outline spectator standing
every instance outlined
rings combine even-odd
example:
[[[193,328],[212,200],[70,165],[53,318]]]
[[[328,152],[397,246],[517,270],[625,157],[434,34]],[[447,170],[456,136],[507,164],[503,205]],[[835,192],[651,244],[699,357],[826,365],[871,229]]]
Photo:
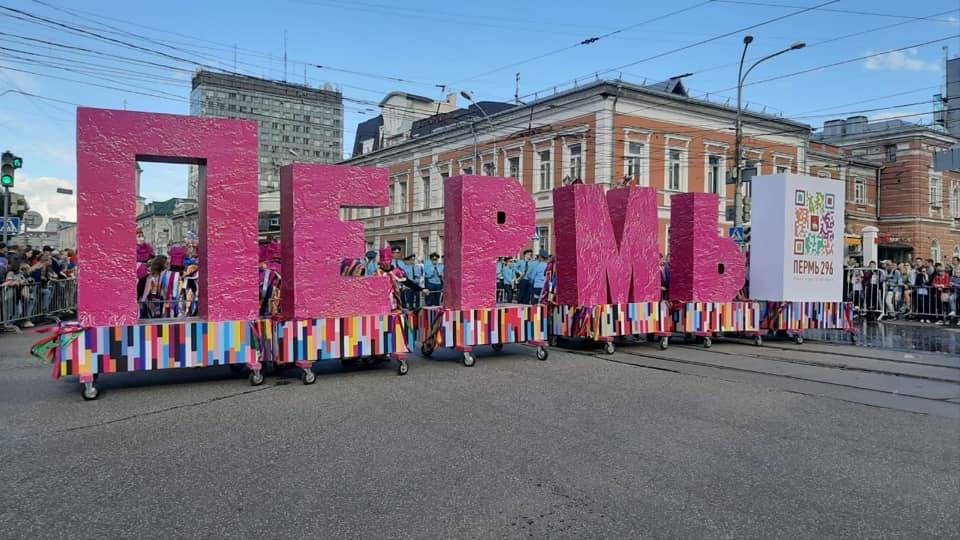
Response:
[[[931,277],[927,271],[927,267],[924,265],[919,267],[915,277],[914,287],[915,291],[915,300],[914,311],[921,322],[927,323],[931,322],[930,320],[932,304],[931,299],[932,294],[931,287]]]
[[[888,260],[885,264],[886,268],[886,275],[884,281],[884,298],[885,310],[877,320],[881,320],[885,317],[890,318],[897,318],[897,308],[902,298],[903,280],[902,275],[894,262]]]
[[[503,292],[502,303],[513,303],[515,294],[517,274],[516,266],[513,257],[505,257],[502,270],[503,284]]]
[[[424,265],[425,285],[429,292],[426,301],[426,306],[439,306],[442,297],[444,265],[440,261],[440,257],[438,253],[434,252],[429,255],[429,259]]]
[[[539,304],[542,291],[546,281],[546,274],[547,260],[549,256],[546,251],[541,251],[533,263],[533,268],[531,272],[531,297],[529,301],[530,304]]]
[[[951,281],[950,277],[941,263],[935,263],[935,273],[931,281],[933,289],[932,294],[933,295],[932,302],[934,305],[934,314],[937,319],[935,324],[940,325],[945,324],[949,310],[950,291]]]

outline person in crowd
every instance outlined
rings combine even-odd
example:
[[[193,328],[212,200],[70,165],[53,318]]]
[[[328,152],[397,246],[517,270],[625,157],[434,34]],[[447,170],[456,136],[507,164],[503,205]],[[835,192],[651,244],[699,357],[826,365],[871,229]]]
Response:
[[[854,311],[860,311],[864,309],[864,297],[863,293],[864,285],[864,271],[860,268],[854,267],[849,270],[848,278],[848,283],[851,289],[851,295]]]
[[[529,304],[539,304],[542,291],[546,282],[546,276],[547,260],[550,256],[545,250],[541,250],[533,264],[531,272],[531,294]]]
[[[163,255],[159,255],[152,258],[150,262],[149,272],[144,281],[144,286],[143,293],[140,299],[141,305],[141,318],[146,319],[162,317],[164,307],[162,289],[162,277],[164,272],[167,271],[168,263],[167,257]]]
[[[30,267],[26,262],[22,262],[19,266],[8,271],[3,282],[3,304],[11,308],[13,317],[22,320],[20,324],[22,328],[32,328],[34,324],[29,316],[33,312],[36,300],[33,292],[34,288],[29,286],[31,282],[30,273]]]
[[[281,257],[281,245],[276,235],[271,235],[259,245],[259,263],[267,262],[280,261]]]
[[[56,274],[52,274],[52,257],[48,254],[42,254],[37,260],[35,264],[30,267],[29,271],[32,282],[39,284],[38,290],[40,297],[40,312],[44,314],[48,312],[53,292],[51,279],[56,279]]]
[[[405,308],[411,308],[406,302],[406,290],[412,290],[416,293],[422,293],[426,291],[414,281],[410,279],[404,271],[394,265],[393,254],[394,250],[390,248],[384,248],[379,251],[380,259],[376,275],[381,276],[389,276],[393,285],[391,297],[391,310],[395,313],[400,313]]]
[[[171,246],[168,252],[170,264],[170,270],[182,274],[185,269],[186,250],[182,245],[176,244]]]
[[[5,276],[7,272],[8,263],[7,258],[7,248],[5,243],[0,242],[0,275]]]
[[[141,229],[137,229],[136,234],[136,240],[137,244],[136,253],[136,262],[145,264],[155,256],[155,252],[153,246],[146,242],[144,233]]]
[[[529,304],[531,299],[532,291],[532,272],[536,261],[533,260],[533,250],[524,250],[520,261],[517,266],[519,278],[519,303],[524,304]]]
[[[901,311],[905,313],[909,316],[911,312],[913,304],[913,287],[916,274],[910,262],[904,262],[899,265],[899,270],[901,274],[903,282],[903,294],[902,299],[903,299]]]
[[[556,305],[556,292],[557,280],[555,258],[548,254],[545,258],[546,263],[545,268],[545,278],[538,303],[543,304],[552,305]]]
[[[442,297],[444,265],[440,261],[440,255],[434,252],[429,255],[429,260],[424,265],[425,284],[429,292],[426,301],[426,306],[439,306]]]
[[[376,257],[377,259],[377,252],[373,250],[368,250],[365,254],[365,266],[364,264],[365,271],[364,275],[368,276],[372,276],[375,274],[377,266]]]
[[[898,310],[902,297],[903,281],[902,275],[896,264],[889,260],[885,261],[886,274],[884,281],[884,301],[885,311],[879,316],[878,320],[885,318],[897,318]]]
[[[259,292],[259,312],[261,317],[270,317],[280,313],[281,275],[270,263],[264,261],[259,264],[258,274]]]
[[[944,325],[947,319],[947,315],[950,311],[949,307],[951,280],[944,267],[941,263],[935,263],[934,268],[934,275],[930,282],[933,288],[931,301],[934,306],[934,315],[936,319],[935,325]]]
[[[502,269],[503,287],[503,292],[502,303],[513,303],[515,294],[517,274],[514,258],[512,257],[506,257],[504,260]]]
[[[408,254],[404,261],[403,269],[408,279],[404,284],[406,288],[406,300],[405,304],[408,309],[415,309],[420,307],[421,296],[420,292],[425,288],[424,268],[415,254]],[[415,283],[417,287],[411,287],[406,284],[409,282]]]
[[[919,267],[914,279],[915,303],[913,311],[921,322],[929,323],[932,312],[931,292],[932,278],[928,272],[926,265],[924,264]]]
[[[670,267],[668,258],[662,253],[660,253],[658,263],[659,269],[660,285],[661,297],[664,301],[668,299],[670,276]]]
[[[878,269],[876,261],[870,261],[867,268],[863,273],[863,286],[866,309],[872,312],[880,311],[880,307],[879,303],[882,297],[881,288],[884,277],[882,270]]]
[[[496,264],[496,301],[500,303],[504,302],[504,280],[503,275],[504,257],[497,257]]]

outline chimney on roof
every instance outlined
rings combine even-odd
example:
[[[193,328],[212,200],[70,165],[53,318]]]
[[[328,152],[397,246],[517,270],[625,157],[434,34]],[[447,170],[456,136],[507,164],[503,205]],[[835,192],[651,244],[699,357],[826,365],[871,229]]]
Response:
[[[866,116],[859,115],[857,116],[853,116],[846,118],[845,127],[846,134],[851,135],[861,134],[864,133],[868,120]]]
[[[826,137],[839,137],[843,136],[844,132],[844,127],[845,121],[841,119],[835,119],[824,122],[824,126],[823,135]]]

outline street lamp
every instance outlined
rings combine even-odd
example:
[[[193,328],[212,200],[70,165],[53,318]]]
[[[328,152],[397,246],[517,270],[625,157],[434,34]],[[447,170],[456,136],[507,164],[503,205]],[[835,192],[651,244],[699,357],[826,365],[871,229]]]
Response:
[[[801,49],[807,45],[803,42],[796,42],[789,47],[761,58],[752,64],[744,73],[743,66],[748,46],[753,42],[753,36],[747,35],[743,40],[744,46],[739,65],[737,92],[737,103],[735,149],[735,207],[734,226],[739,227],[743,225],[742,207],[743,209],[742,178],[742,88],[747,77],[754,68],[761,63],[788,52]]]
[[[495,127],[489,116],[479,104],[475,102],[471,92],[467,91],[461,91],[459,94],[473,104],[482,114],[490,125],[492,133]],[[494,135],[493,146],[493,174],[496,175],[497,169],[497,161],[496,140]],[[476,166],[476,162],[478,157],[478,147],[476,133],[474,130],[474,137],[475,141],[474,148],[474,174],[478,174]]]

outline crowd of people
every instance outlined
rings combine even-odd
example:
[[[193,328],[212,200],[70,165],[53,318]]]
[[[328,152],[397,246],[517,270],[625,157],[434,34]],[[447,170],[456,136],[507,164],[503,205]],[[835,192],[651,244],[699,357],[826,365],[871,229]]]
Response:
[[[877,320],[902,318],[940,325],[958,323],[957,312],[958,294],[960,290],[960,258],[954,256],[948,265],[918,257],[913,260],[898,263],[888,260],[884,261],[878,266],[876,261],[870,261],[866,267],[859,267],[854,259],[848,259],[845,268],[846,283],[844,299],[853,302],[855,310],[864,313],[877,313]]]
[[[38,249],[28,245],[8,245],[0,242],[0,275],[5,276],[0,288],[0,320],[7,324],[11,321],[15,321],[25,328],[34,327],[34,319],[49,313],[51,304],[58,287],[65,287],[64,282],[76,274],[76,252],[72,249],[55,249],[50,246],[44,246]]]
[[[191,241],[171,246],[166,254],[155,254],[154,247],[145,241],[142,231],[138,230],[136,251],[137,271],[137,297],[140,308],[140,319],[173,318],[185,316],[196,316],[198,307],[199,285],[199,260],[196,241]]]

